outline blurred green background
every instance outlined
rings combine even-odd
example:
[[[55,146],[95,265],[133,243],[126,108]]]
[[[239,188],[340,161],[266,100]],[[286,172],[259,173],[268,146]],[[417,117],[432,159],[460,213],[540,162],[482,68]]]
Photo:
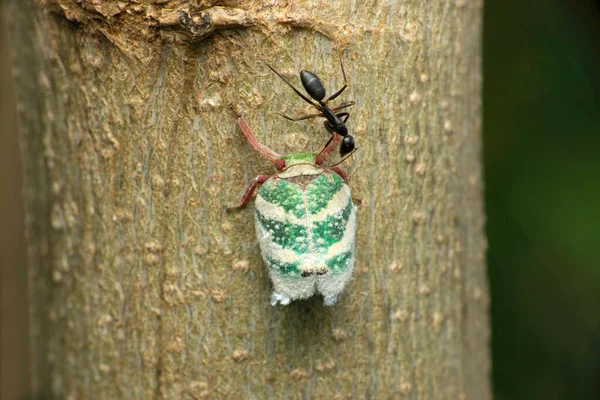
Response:
[[[493,385],[496,399],[600,399],[600,4],[590,1],[484,0],[484,125],[487,228],[489,245],[488,262],[492,302],[492,327]]]

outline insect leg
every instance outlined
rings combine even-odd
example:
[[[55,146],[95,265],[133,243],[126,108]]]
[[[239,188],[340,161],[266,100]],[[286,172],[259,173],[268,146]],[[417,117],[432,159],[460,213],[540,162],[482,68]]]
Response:
[[[274,73],[284,81],[287,85],[293,89],[295,93],[301,97],[304,100],[315,107],[318,108],[316,104],[311,100],[304,95],[290,83],[280,74],[272,67],[268,64],[266,64]]]
[[[331,111],[335,111],[334,112],[342,109],[345,108],[352,106],[356,104],[354,101],[350,101],[344,103],[339,106],[332,108],[331,107]]]
[[[348,87],[347,80],[345,72],[343,65],[343,60],[340,53],[340,63],[343,75],[344,80],[344,84],[343,87],[336,92],[330,96],[325,100],[326,103],[336,98]]]
[[[241,116],[237,111],[231,103],[229,106],[232,111],[238,119],[237,121],[239,125],[251,146],[256,150],[262,155],[267,158],[271,161],[275,163],[281,156],[266,146],[258,142],[252,131],[245,121],[243,120]]]
[[[328,121],[324,121],[324,125],[327,131],[331,133],[331,136],[326,144],[321,148],[319,153],[316,158],[317,165],[322,165],[330,154],[335,150],[342,139],[342,136],[334,132],[331,126]]]
[[[335,115],[339,118],[346,117],[343,120],[344,124],[346,122],[349,117],[350,114],[346,112],[342,112],[344,113],[339,113]]]
[[[339,175],[344,181],[347,185],[349,183],[348,178],[346,172],[339,167],[330,167],[330,169]]]
[[[343,158],[339,161],[330,167],[331,168],[335,167],[340,164],[342,163],[358,150],[358,148],[355,148]]]
[[[228,207],[227,210],[228,211],[241,208],[245,206],[250,200],[252,195],[259,184],[262,184],[268,180],[271,177],[267,175],[259,175],[254,178],[246,189],[242,197],[241,202],[239,205]]]
[[[316,117],[322,116],[322,113],[319,113],[307,115],[299,117],[290,117],[285,115],[281,113],[276,113],[279,115],[288,120],[293,121],[299,121],[308,119]]]
[[[348,86],[346,83],[343,87],[336,92],[330,96],[325,100],[326,103],[330,101],[335,99],[336,98],[340,95],[342,94],[342,93]]]

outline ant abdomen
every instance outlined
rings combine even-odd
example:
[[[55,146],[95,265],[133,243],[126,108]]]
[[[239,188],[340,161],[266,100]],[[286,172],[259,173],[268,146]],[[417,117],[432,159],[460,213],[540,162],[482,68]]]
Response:
[[[318,76],[310,71],[302,70],[300,74],[301,81],[306,91],[314,100],[319,101],[323,100],[326,94],[325,88],[322,82]]]

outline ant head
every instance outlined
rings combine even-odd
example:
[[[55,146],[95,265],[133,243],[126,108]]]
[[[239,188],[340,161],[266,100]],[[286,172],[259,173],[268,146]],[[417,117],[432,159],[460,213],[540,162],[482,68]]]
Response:
[[[321,101],[325,97],[326,93],[324,86],[322,82],[318,76],[310,71],[302,70],[300,74],[301,81],[306,91],[313,99],[317,101]]]
[[[340,148],[340,154],[342,157],[352,152],[355,148],[355,144],[353,136],[349,135],[348,135],[346,136],[345,136],[341,143]]]

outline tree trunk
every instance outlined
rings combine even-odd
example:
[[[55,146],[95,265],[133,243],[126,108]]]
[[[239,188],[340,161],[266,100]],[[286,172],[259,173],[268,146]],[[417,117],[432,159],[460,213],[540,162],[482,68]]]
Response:
[[[342,398],[489,399],[489,340],[481,156],[481,2],[389,2],[346,0],[307,2],[300,8],[284,2],[101,1],[38,0],[35,7],[13,0],[13,37],[19,98],[29,270],[32,393],[63,398]],[[358,211],[357,259],[354,277],[336,306],[324,308],[320,297],[283,306],[269,306],[270,283],[254,233],[253,208],[227,214],[253,176],[272,172],[272,166],[249,147],[227,105],[236,104],[262,143],[281,153],[314,150],[329,138],[320,120],[288,122],[273,113],[301,114],[310,108],[265,66],[266,61],[295,83],[301,68],[317,72],[331,94],[343,84],[338,55],[341,51],[350,85],[342,99],[356,101],[347,123],[360,148],[346,165],[354,196],[363,199]]]

